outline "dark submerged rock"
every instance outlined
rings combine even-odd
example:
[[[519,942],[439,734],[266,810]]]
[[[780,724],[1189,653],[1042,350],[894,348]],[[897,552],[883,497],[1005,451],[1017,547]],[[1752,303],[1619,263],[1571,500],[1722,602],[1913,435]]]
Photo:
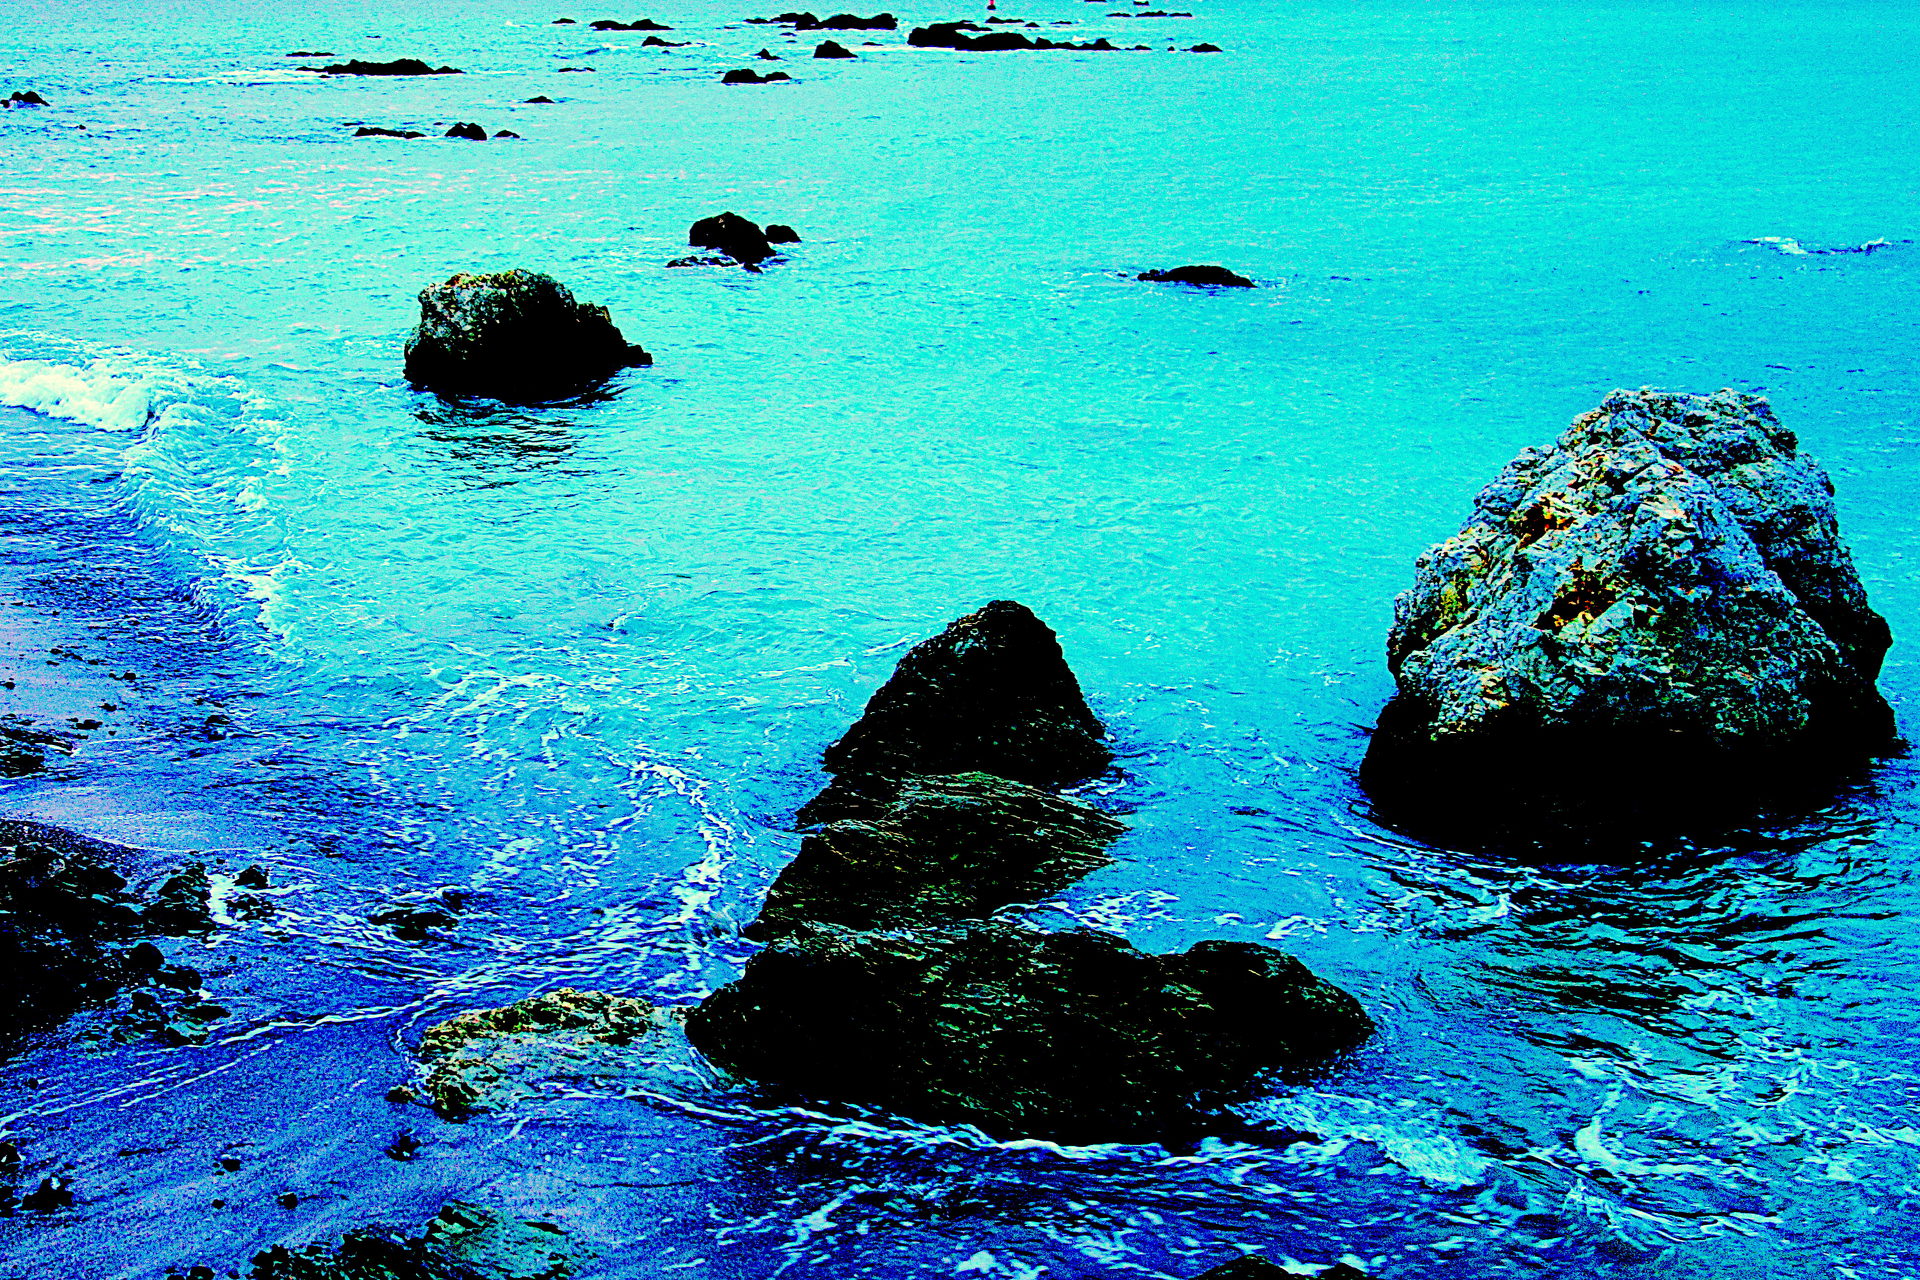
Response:
[[[380,127],[368,126],[363,126],[356,129],[354,137],[388,137],[412,140],[426,136],[422,132],[410,130],[397,130]]]
[[[385,62],[376,62],[354,59],[345,63],[333,64],[318,68],[299,68],[322,74],[340,76],[414,76],[462,74],[461,70],[448,66],[435,68],[418,59],[403,58]]]
[[[1145,281],[1175,283],[1199,286],[1255,288],[1253,281],[1226,268],[1215,265],[1189,265],[1165,270],[1150,270],[1139,274],[1138,279]]]
[[[544,95],[540,95],[525,100],[526,105],[539,104],[551,105],[555,104],[553,99]]]
[[[330,57],[337,56],[333,51],[291,51],[283,56],[290,57]]]
[[[955,621],[940,634],[915,646],[903,657],[890,679],[873,695],[855,726],[823,753],[823,766],[837,781],[802,813],[803,820],[825,820],[846,811],[852,795],[911,774],[989,773],[1043,788],[1079,783],[1106,770],[1111,761],[1102,726],[1090,709],[1052,631],[1025,606],[1003,599]]]
[[[1045,37],[1029,37],[1019,32],[1007,31],[991,31],[970,21],[934,23],[912,30],[907,42],[914,47],[945,48],[966,51],[1054,50],[1115,51],[1116,47],[1104,37],[1085,43],[1055,41]],[[977,36],[966,34],[975,31],[986,32]]]
[[[726,71],[722,77],[722,84],[762,84],[793,80],[791,76],[784,72],[771,72],[763,76],[749,68],[739,68]]]
[[[1202,43],[1191,47],[1189,51],[1197,53],[1216,53],[1222,51],[1220,47],[1209,43]]]
[[[1525,450],[1477,499],[1475,512],[1459,532],[1420,557],[1414,586],[1397,599],[1387,658],[1398,687],[1375,732],[1360,774],[1386,821],[1461,843],[1592,845],[1745,819],[1765,803],[1820,802],[1840,775],[1894,746],[1892,713],[1873,683],[1891,638],[1886,622],[1872,610],[1838,530],[1830,480],[1759,397],[1727,391],[1705,395],[1617,391],[1547,448]]]
[[[420,323],[406,345],[406,375],[415,386],[448,394],[487,396],[521,404],[559,398],[590,388],[624,367],[651,364],[651,355],[627,342],[604,307],[578,302],[566,288],[545,275],[519,270],[491,273],[464,273],[420,292]]]
[[[16,107],[42,107],[52,105],[36,91],[16,91],[4,100],[4,105],[9,108]]]
[[[484,129],[476,123],[464,122],[457,122],[447,130],[443,137],[485,142],[489,136]]]
[[[0,987],[0,1040],[11,1040],[23,1032],[56,1022],[89,1001],[109,995],[131,975],[132,965],[124,945],[145,930],[137,899],[128,890],[128,881],[108,864],[111,849],[51,828],[0,823],[0,967],[9,977]]]
[[[759,225],[730,211],[695,221],[689,229],[688,244],[694,247],[717,249],[743,264],[756,264],[774,255],[774,251]]]
[[[590,29],[600,31],[656,31],[673,30],[669,26],[655,22],[649,19],[641,19],[628,23],[623,23],[616,20],[600,20],[590,23]]]
[[[1111,861],[1105,850],[1125,829],[1122,823],[1088,806],[986,773],[913,777],[863,817],[840,819],[807,836],[797,857],[781,873],[769,891],[758,920],[743,932],[761,941],[782,937],[812,922],[867,929],[979,919],[1008,904],[1037,901]]]
[[[462,1014],[430,1028],[423,1036],[416,1055],[428,1069],[424,1092],[435,1109],[447,1117],[494,1109],[532,1093],[546,1080],[620,1073],[634,1046],[667,1024],[667,1015],[643,1000],[567,988],[538,995],[508,1006]]]
[[[801,243],[801,238],[795,229],[785,224],[768,224],[763,231],[769,244],[780,244]]]
[[[315,1244],[299,1248],[275,1246],[254,1256],[250,1280],[557,1280],[572,1275],[575,1264],[584,1260],[583,1252],[569,1242],[564,1232],[553,1223],[512,1219],[469,1203],[449,1201],[416,1237],[394,1227],[372,1226],[349,1231],[338,1246]]]
[[[1243,1093],[1264,1070],[1311,1068],[1360,1043],[1372,1028],[1358,1004],[1283,953],[1253,944],[1203,941],[1179,956],[1144,954],[1117,937],[1090,931],[1045,934],[1007,924],[979,923],[948,928],[864,933],[824,925],[795,931],[752,959],[741,978],[709,998],[688,1019],[693,1045],[723,1070],[795,1094],[882,1106],[927,1122],[971,1124],[999,1137],[1040,1137],[1065,1142],[1177,1140],[1199,1132],[1207,1105]]]
[[[78,741],[72,734],[44,727],[22,716],[7,714],[0,716],[0,776],[18,778],[44,769],[48,753],[70,757]]]
[[[817,59],[849,59],[858,56],[835,41],[828,40],[820,43],[814,51],[813,57]]]
[[[797,29],[848,30],[897,30],[898,20],[890,13],[882,13],[871,18],[862,18],[852,14],[844,13],[810,23],[796,24]]]
[[[642,43],[644,47],[657,47],[666,48],[685,47],[692,42],[676,42],[663,39],[657,36],[649,36]]]
[[[755,56],[760,59],[777,61],[782,60],[779,56],[774,54],[768,48],[762,48]]]

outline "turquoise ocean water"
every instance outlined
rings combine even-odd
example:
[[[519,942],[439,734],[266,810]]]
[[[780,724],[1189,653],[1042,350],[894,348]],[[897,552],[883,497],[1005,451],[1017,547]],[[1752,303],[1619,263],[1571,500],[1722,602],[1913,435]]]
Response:
[[[116,720],[49,776],[0,782],[0,815],[53,821],[179,860],[265,864],[282,892],[272,919],[230,922],[193,960],[232,1014],[204,1047],[100,1047],[87,1014],[0,1067],[0,1116],[34,1171],[73,1179],[73,1209],[0,1220],[0,1274],[146,1278],[380,1220],[416,1223],[453,1195],[560,1222],[597,1252],[596,1277],[1186,1277],[1244,1248],[1315,1267],[1347,1255],[1377,1277],[1919,1277],[1920,816],[1911,764],[1895,760],[1828,810],[1623,866],[1531,867],[1407,843],[1372,823],[1353,774],[1388,682],[1381,654],[1393,596],[1505,460],[1621,386],[1760,389],[1835,477],[1844,530],[1897,639],[1882,686],[1910,722],[1920,621],[1916,291],[1920,271],[1920,9],[1910,4],[1563,4],[1180,0],[1193,19],[1111,17],[1134,6],[1005,0],[999,11],[1149,52],[968,54],[904,48],[905,26],[983,11],[911,7],[853,61],[820,63],[745,6],[686,0],[642,14],[525,4],[0,3],[0,90],[37,89],[55,105],[0,114],[0,510],[8,628],[86,633],[89,654],[140,674]],[[1383,1032],[1343,1073],[1248,1105],[1255,1123],[1320,1141],[1067,1149],[810,1109],[767,1110],[683,1060],[631,1091],[561,1090],[460,1126],[385,1101],[423,1024],[565,984],[692,1003],[751,953],[735,934],[797,844],[790,815],[823,781],[814,764],[909,644],[995,597],[1020,599],[1054,626],[1121,759],[1087,794],[1131,823],[1115,865],[1032,912],[1172,950],[1209,937],[1275,941],[1362,999]],[[417,290],[457,269],[542,269],[600,304],[657,358],[591,402],[539,409],[448,405],[398,375]],[[725,209],[797,226],[806,241],[766,273],[667,269],[692,219]],[[422,944],[365,923],[370,910],[447,886],[470,895],[458,929]],[[294,70],[289,49],[455,64],[461,77],[323,80]],[[1188,262],[1225,262],[1262,286],[1216,294],[1135,283],[1133,272]],[[357,122],[438,133],[465,119],[523,140],[352,140]],[[721,87],[766,44],[797,84]],[[672,25],[675,50],[584,23],[644,15]],[[404,1128],[425,1144],[406,1164],[381,1151]]]

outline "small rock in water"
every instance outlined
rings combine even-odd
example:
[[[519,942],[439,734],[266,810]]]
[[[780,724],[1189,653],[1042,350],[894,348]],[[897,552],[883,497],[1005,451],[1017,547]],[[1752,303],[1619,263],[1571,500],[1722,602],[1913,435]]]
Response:
[[[1475,512],[1459,532],[1420,557],[1414,586],[1397,600],[1387,662],[1399,688],[1374,734],[1360,775],[1388,822],[1470,844],[1575,846],[1614,843],[1697,825],[1743,820],[1767,803],[1823,802],[1838,775],[1893,745],[1893,716],[1874,684],[1891,638],[1887,623],[1873,611],[1838,530],[1830,479],[1759,397],[1726,390],[1710,395],[1616,391],[1548,447],[1524,450],[1478,497]]]
[[[298,1247],[277,1245],[254,1256],[250,1273],[252,1280],[564,1280],[591,1256],[570,1242],[562,1229],[550,1222],[515,1219],[471,1204],[450,1200],[416,1237],[394,1226],[368,1226],[348,1232],[336,1247],[319,1243]]]
[[[420,293],[421,319],[406,347],[406,375],[415,386],[448,394],[486,396],[512,402],[530,403],[561,398],[588,389],[624,367],[651,364],[651,355],[626,341],[605,308],[576,301],[570,291],[547,276],[522,270],[490,273],[464,273]]]
[[[760,84],[792,80],[791,76],[783,72],[772,72],[763,76],[749,68],[739,68],[726,71],[722,77],[722,84]]]
[[[779,56],[774,54],[768,49],[763,47],[755,56],[763,60],[782,60]]]
[[[720,250],[741,264],[756,264],[775,254],[763,230],[755,223],[730,211],[695,221],[689,229],[688,242],[690,246]]]
[[[283,55],[287,57],[330,57],[337,56],[333,51],[293,51]]]
[[[1189,51],[1197,53],[1214,53],[1222,51],[1220,47],[1209,43],[1202,43],[1191,47]]]
[[[814,51],[813,57],[817,59],[844,59],[853,58],[857,56],[836,41],[828,40],[819,44]]]
[[[422,132],[409,130],[395,130],[382,127],[362,126],[355,131],[354,137],[390,137],[404,139],[417,139],[425,136]]]
[[[666,48],[685,47],[692,42],[677,42],[665,40],[656,36],[649,36],[642,42],[644,47],[662,47]]]
[[[868,933],[817,925],[790,933],[750,960],[741,978],[708,998],[687,1019],[693,1045],[723,1070],[796,1095],[882,1106],[931,1123],[973,1124],[997,1137],[1036,1137],[1071,1143],[1179,1140],[1206,1128],[1208,1104],[1239,1096],[1266,1069],[1313,1069],[1367,1038],[1373,1025],[1355,1001],[1282,952],[1252,943],[1202,942],[1180,955],[1145,954],[1113,935],[1087,930],[1047,934],[1003,922]]]
[[[633,1069],[645,1039],[666,1025],[666,1016],[644,1000],[568,988],[542,994],[505,1007],[461,1014],[431,1028],[422,1037],[417,1055],[429,1069],[424,1090],[435,1109],[448,1117],[497,1108],[535,1091],[545,1081],[624,1074]]]
[[[1188,265],[1165,270],[1150,270],[1139,274],[1138,279],[1145,281],[1177,283],[1198,286],[1255,288],[1253,281],[1226,268],[1215,265]]]
[[[42,107],[52,105],[36,91],[15,91],[6,99],[0,100],[0,104],[9,108],[16,107]]]
[[[485,141],[489,138],[485,130],[477,124],[468,122],[455,122],[443,136],[450,138],[456,138],[474,141]]]
[[[553,20],[551,25],[577,25],[577,20],[570,17],[561,17]]]
[[[523,137],[516,132],[509,130],[503,129],[495,132],[493,136],[495,140],[502,139],[512,139],[519,140]]]
[[[764,230],[764,234],[769,244],[780,244],[801,243],[801,238],[795,229],[785,224],[768,224]]]
[[[540,95],[525,100],[525,104],[545,104],[550,105],[554,104],[554,100],[544,95]]]
[[[598,20],[590,23],[590,29],[600,31],[658,31],[671,30],[671,27],[645,18],[631,22],[623,23],[617,20]]]

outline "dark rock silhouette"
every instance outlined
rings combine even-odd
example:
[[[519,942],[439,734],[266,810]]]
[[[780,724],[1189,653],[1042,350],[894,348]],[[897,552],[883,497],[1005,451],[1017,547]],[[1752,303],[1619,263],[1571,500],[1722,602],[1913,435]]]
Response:
[[[362,126],[357,128],[353,137],[390,137],[404,139],[417,139],[425,136],[423,132],[408,130],[398,130],[372,126]]]
[[[0,777],[18,777],[37,772],[44,768],[48,752],[70,757],[78,740],[73,734],[49,727],[22,716],[6,714],[0,716]]]
[[[522,138],[518,133],[510,130],[503,129],[495,132],[492,136],[496,139],[513,139],[518,140]]]
[[[447,130],[444,136],[448,138],[455,138],[476,141],[485,141],[489,138],[485,130],[477,124],[468,122],[457,122]]]
[[[1110,861],[1105,848],[1125,830],[1122,823],[1083,804],[985,773],[910,777],[891,798],[876,802],[862,816],[831,822],[805,838],[799,855],[782,872],[769,891],[758,920],[744,932],[757,940],[772,940],[813,922],[868,929],[983,919],[1005,905],[1034,901],[1056,892]]]
[[[801,238],[795,229],[785,224],[768,224],[763,231],[769,244],[780,244],[801,243]]]
[[[1253,281],[1226,268],[1215,265],[1189,265],[1165,270],[1150,270],[1139,274],[1138,279],[1145,281],[1166,282],[1199,286],[1255,288]]]
[[[1090,711],[1054,633],[1025,606],[1002,599],[955,621],[938,635],[915,646],[901,660],[891,678],[873,695],[856,724],[823,754],[823,769],[838,776],[834,786],[808,809],[814,820],[825,820],[853,794],[906,775],[985,772],[1044,788],[1081,782],[1107,769],[1111,759],[1101,723]]]
[[[790,11],[770,18],[747,19],[749,23],[765,25],[788,25],[799,31],[822,30],[897,30],[898,20],[890,13],[883,13],[868,19],[845,13],[822,19],[811,13]]]
[[[763,48],[754,56],[763,60],[784,60],[779,57],[780,56],[773,54],[769,49]]]
[[[1727,391],[1708,396],[1617,390],[1546,449],[1527,449],[1482,493],[1462,530],[1420,557],[1414,586],[1397,600],[1387,659],[1399,689],[1374,734],[1361,774],[1387,821],[1463,843],[1576,845],[1625,840],[1676,826],[1739,820],[1763,805],[1824,796],[1837,777],[1894,744],[1891,712],[1874,683],[1891,635],[1871,607],[1838,530],[1830,480],[1760,398]]]
[[[1189,51],[1197,53],[1216,53],[1222,51],[1220,47],[1209,43],[1202,43],[1191,47]]]
[[[406,346],[406,375],[415,386],[448,394],[486,396],[513,402],[535,402],[563,397],[589,388],[623,367],[651,364],[651,355],[626,341],[604,307],[581,303],[550,277],[521,270],[492,273],[464,273],[420,292],[420,323]]]
[[[783,72],[772,72],[763,76],[750,69],[735,69],[725,72],[722,78],[722,84],[760,84],[792,80],[791,76]]]
[[[964,51],[1063,50],[1098,51],[1116,51],[1116,47],[1104,37],[1085,43],[1055,41],[1045,37],[1029,37],[1019,32],[1007,31],[992,31],[970,22],[958,21],[929,24],[925,27],[912,29],[907,42],[914,47],[947,48]],[[969,31],[984,31],[982,35],[970,36]]]
[[[418,59],[404,58],[385,62],[376,62],[357,60],[315,68],[304,67],[299,69],[329,75],[380,76],[413,76],[462,74],[461,70],[448,66],[435,68]]]
[[[658,31],[673,30],[669,26],[655,22],[649,19],[641,19],[628,23],[623,23],[616,20],[600,20],[590,23],[590,29],[601,31]]]
[[[836,41],[828,40],[818,44],[812,56],[817,59],[849,59],[857,56]]]
[[[4,100],[4,106],[9,108],[16,107],[42,107],[52,105],[36,91],[16,91]]]
[[[1088,930],[1053,934],[990,923],[906,932],[865,932],[816,925],[790,934],[750,960],[742,978],[711,996],[687,1018],[688,1037],[717,1066],[785,1092],[883,1106],[928,1122],[973,1124],[998,1137],[1041,1137],[1064,1142],[1167,1140],[1199,1132],[1206,1102],[1239,1095],[1265,1070],[1319,1065],[1366,1038],[1372,1025],[1355,1001],[1282,953],[1252,944],[1203,941],[1179,956],[1144,954],[1117,937]]]
[[[1300,1273],[1285,1269],[1257,1255],[1248,1255],[1213,1267],[1193,1278],[1193,1280],[1301,1280]],[[1313,1280],[1369,1280],[1365,1274],[1343,1263],[1337,1263],[1318,1272]]]
[[[554,105],[554,100],[544,95],[541,95],[525,100],[526,105],[539,104]]]
[[[717,249],[743,264],[758,264],[775,254],[763,230],[755,223],[730,211],[695,221],[689,229],[688,244],[694,247]]]
[[[330,57],[337,56],[333,51],[293,51],[283,55],[287,57]]]
[[[642,43],[644,47],[654,47],[671,48],[688,46],[692,42],[677,42],[665,40],[656,36],[649,36]]]
[[[554,19],[551,25],[576,25],[578,20],[568,17],[563,17]]]

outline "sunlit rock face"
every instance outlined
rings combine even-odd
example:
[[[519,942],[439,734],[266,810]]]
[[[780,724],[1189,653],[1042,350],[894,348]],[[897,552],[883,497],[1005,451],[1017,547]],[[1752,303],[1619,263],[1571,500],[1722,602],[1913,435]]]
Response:
[[[1892,715],[1874,685],[1891,633],[1871,607],[1838,530],[1831,481],[1760,398],[1727,391],[1705,396],[1643,391],[1615,393],[1546,449],[1526,449],[1481,494],[1461,530],[1420,557],[1414,587],[1398,598],[1387,653],[1398,687],[1369,748],[1362,778],[1393,822],[1459,839],[1585,840],[1741,811],[1786,773],[1807,781],[1806,764],[1856,761],[1890,745]]]

